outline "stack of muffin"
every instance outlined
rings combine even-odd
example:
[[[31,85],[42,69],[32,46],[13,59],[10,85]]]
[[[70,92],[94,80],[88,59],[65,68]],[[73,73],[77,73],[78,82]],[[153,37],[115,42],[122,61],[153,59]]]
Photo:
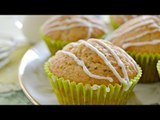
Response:
[[[135,18],[129,20],[121,25],[119,24],[118,28],[110,35],[109,40],[105,40],[105,37],[107,37],[107,28],[103,21],[93,16],[62,15],[63,16],[56,16],[49,19],[44,23],[40,30],[40,34],[48,47],[52,55],[45,63],[45,71],[49,78],[54,89],[54,91],[60,104],[72,104],[77,105],[88,104],[92,105],[99,104],[126,104],[129,98],[132,94],[133,89],[138,82],[154,82],[159,80],[158,74],[159,64],[157,63],[160,58],[160,40],[158,40],[160,36],[159,27],[159,18],[155,16],[134,16]],[[114,23],[116,21],[114,18]]]

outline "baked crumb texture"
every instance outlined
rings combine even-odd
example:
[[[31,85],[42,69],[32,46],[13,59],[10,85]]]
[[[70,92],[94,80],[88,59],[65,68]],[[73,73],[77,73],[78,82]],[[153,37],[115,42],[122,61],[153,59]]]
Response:
[[[44,37],[49,38],[51,39],[49,40],[62,40],[66,42],[71,42],[76,41],[80,39],[97,38],[101,38],[107,34],[107,30],[106,25],[103,21],[93,16],[81,15],[59,15],[61,16],[56,16],[52,17],[45,22],[42,26],[41,29],[41,33]]]
[[[158,16],[144,15],[133,19],[125,23],[113,32],[110,37],[110,41],[114,44],[120,47],[129,52],[149,53],[160,53],[160,17]]]
[[[128,82],[132,79],[138,74],[137,65],[135,62],[125,51],[109,42],[99,39],[90,39],[86,41],[82,40],[77,41],[79,42],[74,42],[67,45],[61,50],[58,51],[50,60],[50,65],[49,67],[52,73],[53,72],[57,77],[62,77],[67,80],[73,81],[77,83],[81,83],[95,85],[93,84],[101,85],[103,84],[106,85],[112,84],[113,86],[115,83],[120,84],[123,82]],[[88,70],[91,75],[87,74],[86,70]]]

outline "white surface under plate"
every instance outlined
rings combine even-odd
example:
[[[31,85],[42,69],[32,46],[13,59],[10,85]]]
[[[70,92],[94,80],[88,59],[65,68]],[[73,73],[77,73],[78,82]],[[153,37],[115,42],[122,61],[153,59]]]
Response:
[[[46,105],[50,104],[53,105],[57,105],[58,103],[52,87],[44,72],[43,65],[44,67],[44,62],[47,60],[50,55],[49,51],[44,42],[41,42],[32,48],[27,51],[22,60],[19,69],[19,78],[20,84],[23,90],[26,95],[33,103],[34,104]],[[138,84],[134,89],[134,93],[127,104],[134,105],[142,105],[159,104],[160,102],[160,83],[155,83],[151,84]]]

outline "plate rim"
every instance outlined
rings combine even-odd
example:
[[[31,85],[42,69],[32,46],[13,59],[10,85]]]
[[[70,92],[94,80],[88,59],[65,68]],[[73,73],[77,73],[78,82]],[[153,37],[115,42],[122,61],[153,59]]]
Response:
[[[18,69],[18,79],[20,86],[22,89],[22,90],[28,99],[35,105],[39,105],[41,104],[32,97],[32,96],[27,90],[24,85],[22,81],[22,75],[20,74],[20,70],[22,62],[24,58],[24,57],[28,51],[32,49],[33,47],[29,49],[28,49],[23,56],[20,62]]]

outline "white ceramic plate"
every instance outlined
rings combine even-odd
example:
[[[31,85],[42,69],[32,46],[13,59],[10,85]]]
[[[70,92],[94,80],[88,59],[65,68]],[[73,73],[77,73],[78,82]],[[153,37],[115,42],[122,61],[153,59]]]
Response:
[[[44,72],[43,65],[44,67],[44,62],[47,60],[50,55],[49,51],[44,42],[41,42],[35,46],[27,51],[22,60],[19,69],[19,81],[22,88],[27,97],[33,102],[33,104],[47,105],[51,104],[52,105],[58,105],[58,102],[55,95],[50,83],[47,77]],[[156,83],[152,84],[139,84],[135,87],[133,96],[130,99],[128,103],[129,104],[134,105],[138,105],[145,104],[143,105],[156,104],[160,104],[160,83]]]
[[[53,94],[53,90],[47,77],[44,72],[44,63],[50,55],[49,51],[44,42],[41,42],[34,47],[28,50],[24,56],[23,57],[20,64],[19,71],[19,81],[22,88],[27,97],[34,103],[32,104],[40,104],[44,105],[51,104],[58,104],[55,94]]]

